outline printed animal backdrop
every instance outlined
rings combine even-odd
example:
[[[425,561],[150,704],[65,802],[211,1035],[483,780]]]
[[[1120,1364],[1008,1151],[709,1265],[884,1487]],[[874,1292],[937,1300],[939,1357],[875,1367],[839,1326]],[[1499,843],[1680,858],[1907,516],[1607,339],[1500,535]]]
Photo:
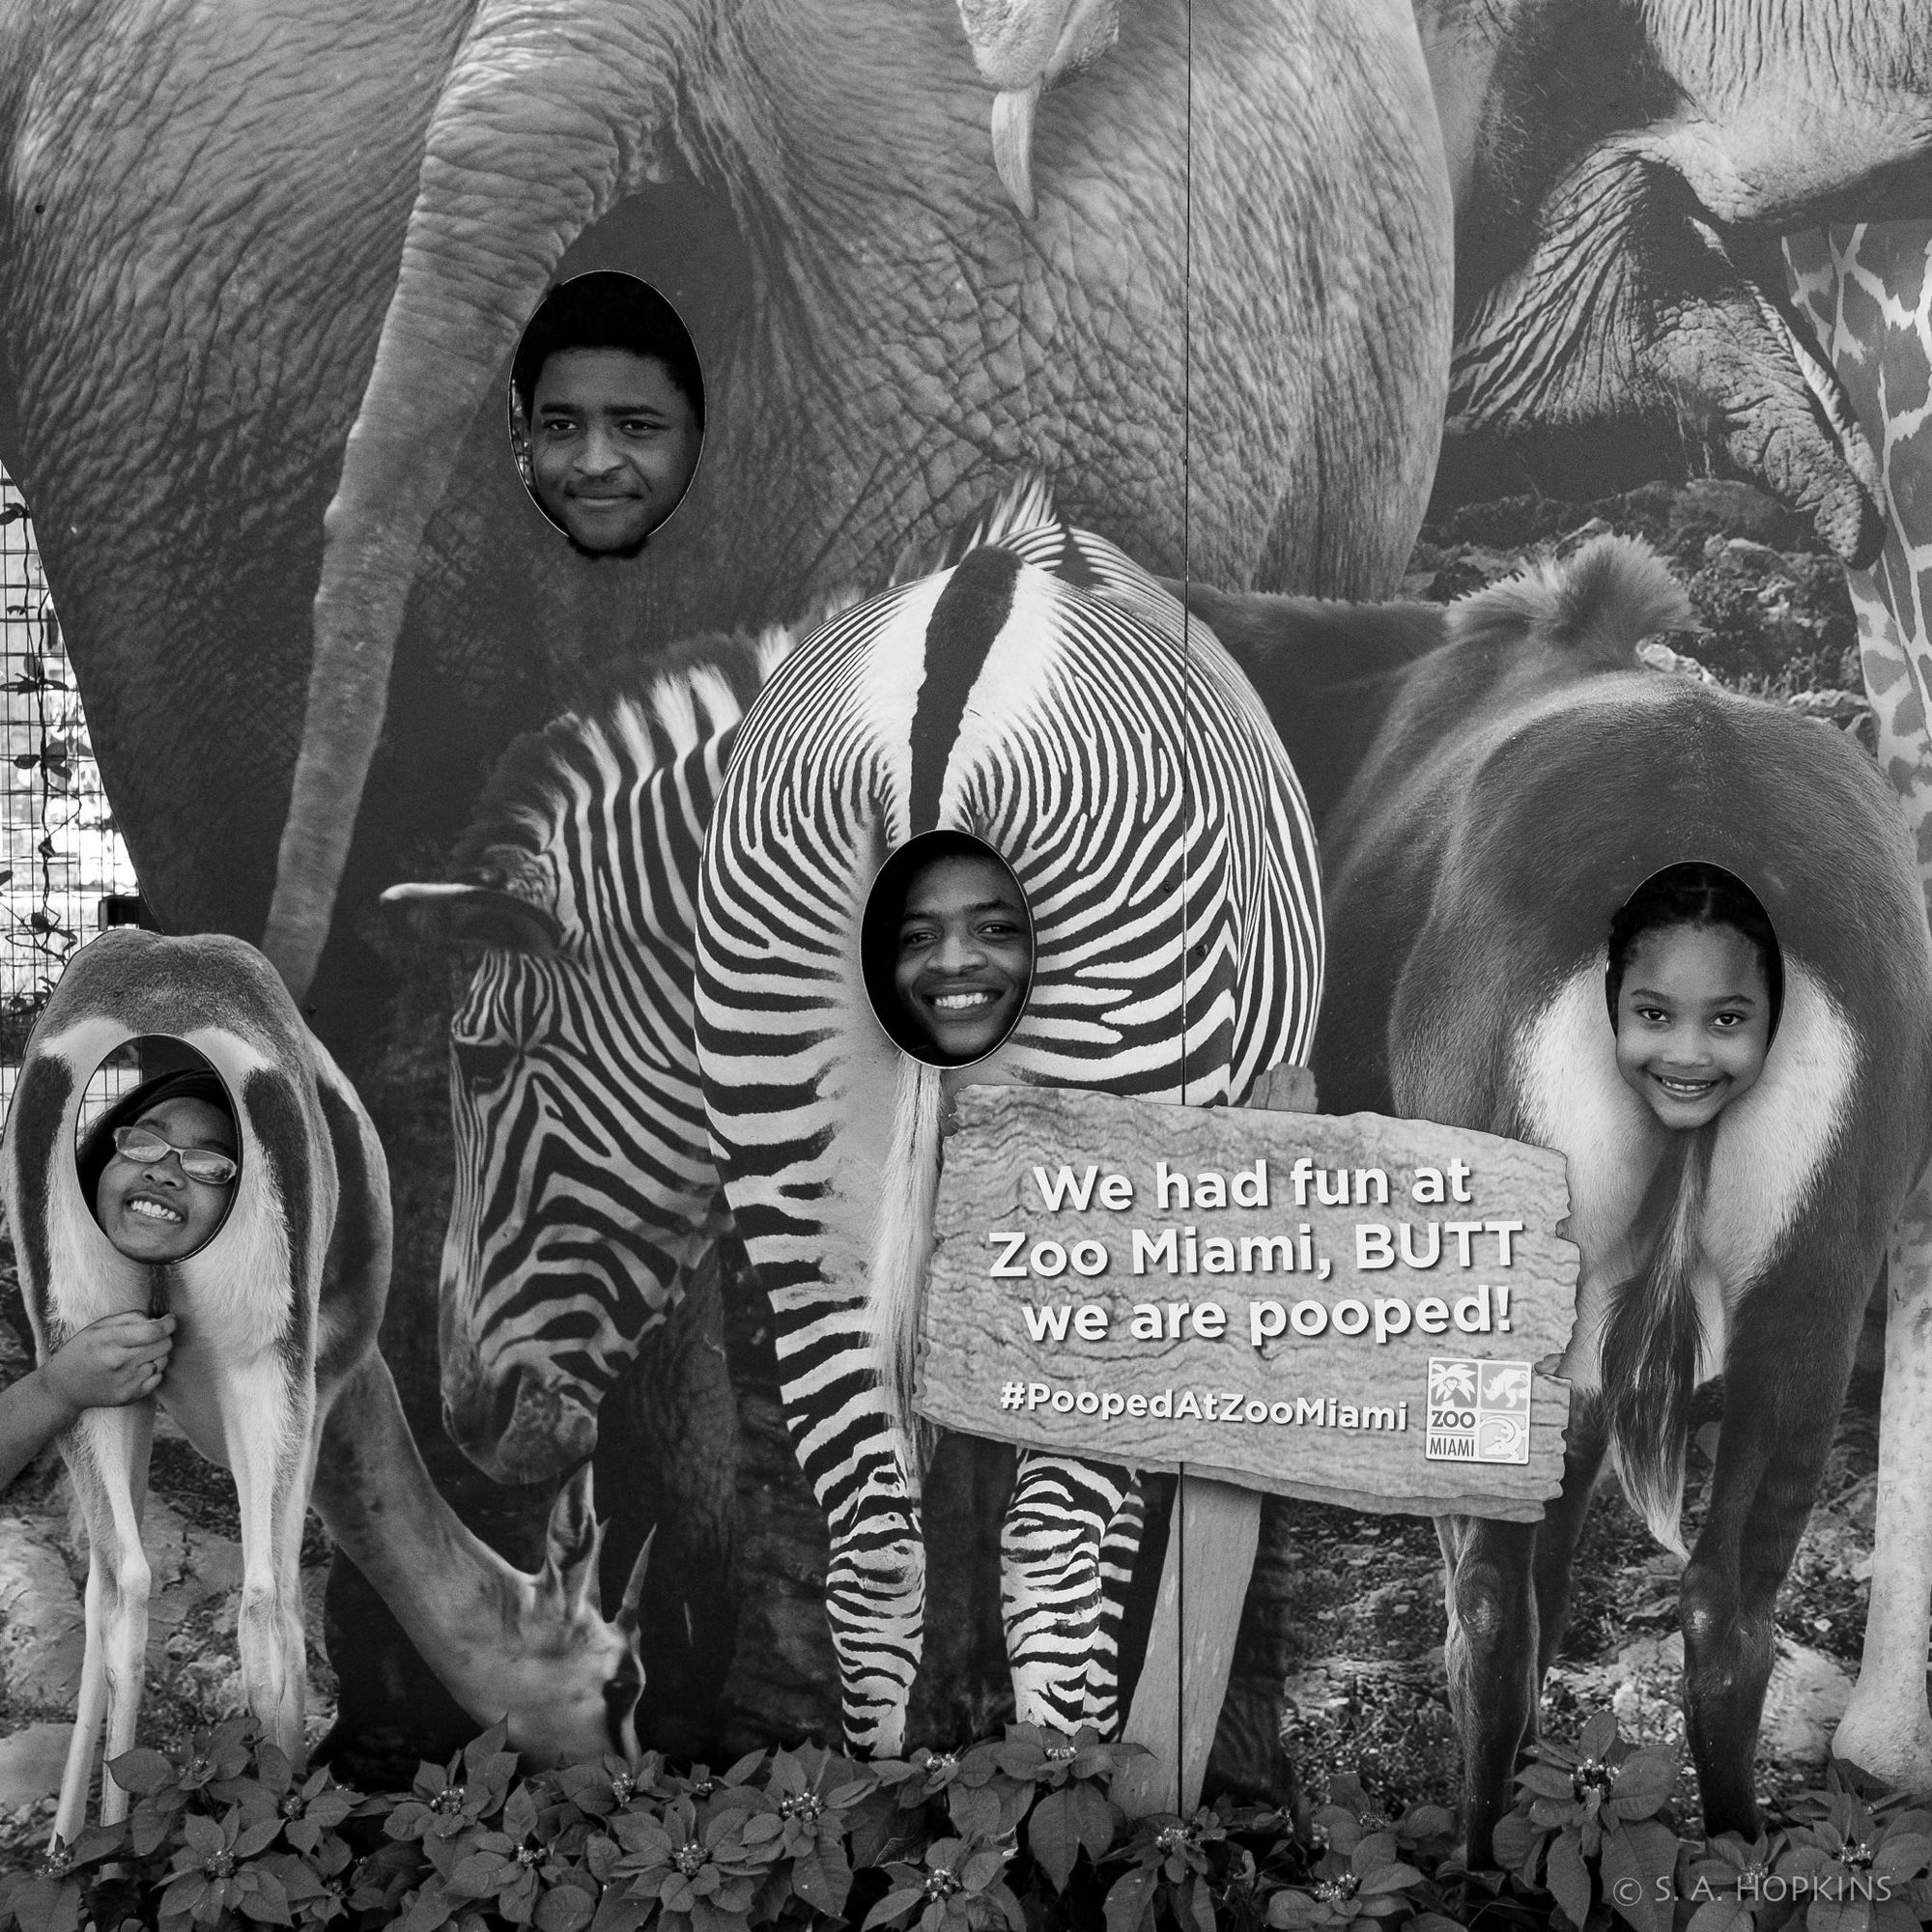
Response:
[[[391,1770],[449,1747],[501,1703],[568,1749],[635,1702],[639,1732],[668,1748],[711,1751],[843,1723],[860,1742],[982,1730],[1010,1689],[1026,1618],[1009,1457],[956,1439],[886,1541],[898,1633],[881,1647],[826,1605],[893,1508],[893,1477],[856,1487],[885,1512],[844,1509],[854,1467],[835,1432],[797,1462],[801,1332],[766,1296],[847,1266],[857,1239],[839,1226],[795,1280],[757,1224],[754,1135],[711,1126],[745,1110],[693,1058],[697,857],[745,710],[767,685],[789,695],[783,766],[823,749],[783,663],[830,610],[921,576],[999,489],[1038,469],[1061,515],[1129,568],[1177,580],[1271,703],[1318,824],[1351,787],[1400,794],[1408,753],[1375,763],[1379,708],[1350,698],[1302,730],[1201,591],[1383,598],[1401,586],[1435,481],[1444,509],[1559,475],[1577,493],[1712,466],[1758,485],[1859,567],[1917,541],[1917,404],[1864,384],[1856,300],[1815,340],[1791,306],[1780,239],[1823,223],[1932,217],[1932,24],[1905,2],[1864,11],[1721,6],[1692,33],[1662,6],[1606,10],[1589,0],[588,0],[412,9],[406,20],[335,0],[245,35],[217,14],[17,10],[0,20],[0,459],[32,512],[115,811],[155,920],[260,943],[359,1095],[388,1158],[396,1256],[380,1351],[344,1382],[317,1443],[316,1504],[350,1561],[336,1560],[327,1625],[345,1751]],[[552,281],[592,266],[651,281],[678,306],[706,372],[706,441],[691,497],[636,558],[587,557],[536,511],[516,474],[505,425],[510,356]],[[1280,1790],[1287,1514],[1271,1504],[1218,1774]],[[527,1188],[558,1148],[627,1204],[577,1260],[567,1325],[534,1321],[504,1288],[546,1223]],[[1317,1065],[1404,1020],[1357,942],[1331,957]],[[1343,693],[1397,669],[1429,620],[1344,629],[1322,674]],[[616,920],[574,896],[583,811],[601,795],[641,801],[593,855],[634,895]],[[1923,714],[1889,703],[1887,766],[1922,835]],[[1110,1473],[1082,1503],[1082,1602],[1109,1527],[1139,1506]],[[1873,286],[1921,314],[1917,255],[1872,243]],[[1427,1084],[1376,1089],[1374,1104],[1463,1116],[1476,1103]],[[1924,637],[1911,574],[1889,566],[1863,594]],[[924,1633],[910,1704],[912,1550],[924,1550]],[[1878,1239],[1863,1220],[1835,1293],[1848,1309]],[[677,990],[624,1009],[613,988],[642,971]],[[627,870],[626,834],[656,828],[659,867]],[[945,768],[932,713],[916,704],[908,741]],[[502,1652],[450,1634],[487,1613]]]

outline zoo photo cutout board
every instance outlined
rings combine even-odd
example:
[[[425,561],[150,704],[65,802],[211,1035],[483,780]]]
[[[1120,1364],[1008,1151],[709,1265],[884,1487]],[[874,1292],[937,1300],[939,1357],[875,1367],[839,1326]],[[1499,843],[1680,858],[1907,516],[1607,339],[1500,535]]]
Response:
[[[1112,1729],[1143,1692],[1174,1777],[1223,1715],[1208,1789],[1287,1797],[1292,1769],[1461,1804],[1480,1863],[1510,1768],[1464,1771],[1463,1742],[1526,1736],[1536,1630],[1448,1631],[1429,1515],[1516,1589],[1518,1526],[1551,1507],[1567,1539],[1591,1484],[1550,1489],[1587,1410],[1634,1515],[1577,1547],[1605,1605],[1571,1632],[1553,1682],[1619,1698],[1675,1740],[1685,1657],[1652,1628],[1656,1575],[1712,1520],[1751,1520],[1796,1572],[1711,1540],[1773,1655],[1721,1635],[1690,1684],[1822,1684],[1856,1761],[1932,1789],[1923,1668],[1932,1583],[1932,1376],[1866,1302],[1883,1266],[1905,1317],[1932,1291],[1932,1202],[1916,1191],[1932,1107],[1924,434],[1929,249],[1920,149],[1932,75],[1922,7],[1732,9],[1718,35],[1665,8],[1317,0],[1302,6],[571,0],[532,44],[512,9],[317,0],[312,24],[216,51],[196,21],[54,12],[16,38],[0,113],[0,462],[31,515],[41,576],[8,566],[14,1054],[97,909],[54,882],[79,814],[112,811],[156,941],[258,947],[313,1036],[289,1061],[341,1135],[343,1242],[391,1262],[316,1372],[315,1488],[298,1559],[308,1742],[364,1789],[399,1787],[499,1719],[534,1763],[646,1747],[706,1764],[811,1735],[873,1756],[957,1745],[1009,1718]],[[145,1742],[184,1738],[237,1705],[242,1524],[163,1386],[148,1483]],[[46,1459],[12,1486],[0,1522],[0,1824],[53,1796],[80,1695],[87,1615],[66,1479]],[[1756,1064],[1671,1073],[1620,1040],[1612,923],[1653,875],[1716,866],[1754,894],[1783,966],[1727,912],[1714,957]],[[867,908],[896,855],[950,835],[976,840],[997,973],[946,990],[867,963]],[[1169,1600],[1155,1683],[1137,1664],[1155,1572],[1235,1571],[1235,1518],[1258,1551],[1236,1642]],[[1692,1725],[1708,1821],[1754,1833],[1754,1739],[1728,1707]],[[82,801],[51,693],[83,698],[106,805]],[[23,1302],[0,1286],[0,1377],[35,1354]],[[1392,1721],[1337,1728],[1338,1684],[1392,1698]],[[1053,1661],[1063,1618],[1094,1637],[1092,1690]],[[1647,118],[1660,87],[1706,106],[1693,139]],[[1448,1636],[1462,1741],[1432,1722]],[[1822,1728],[1765,1746],[1814,1777]],[[892,1013],[901,991],[942,1050],[923,1060]],[[1657,1294],[1656,1351],[1612,1316]],[[1038,1524],[1078,1558],[1035,1583]],[[872,1603],[853,1579],[874,1547],[894,1580]],[[227,1025],[207,987],[169,1026]],[[1760,129],[1788,134],[1766,190]]]
[[[1570,1388],[1553,1375],[1575,1324],[1577,1250],[1555,1233],[1569,1211],[1562,1158],[1537,1148],[1421,1122],[1286,1111],[1308,1088],[1285,1067],[1246,1108],[1203,1110],[1084,1093],[980,1087],[961,1092],[937,1208],[932,1284],[922,1326],[920,1409],[931,1422],[1037,1449],[1064,1449],[1182,1473],[1147,1662],[1124,1735],[1152,1748],[1116,1782],[1129,1809],[1190,1812],[1200,1797],[1258,1534],[1261,1490],[1373,1511],[1536,1520],[1561,1487]]]

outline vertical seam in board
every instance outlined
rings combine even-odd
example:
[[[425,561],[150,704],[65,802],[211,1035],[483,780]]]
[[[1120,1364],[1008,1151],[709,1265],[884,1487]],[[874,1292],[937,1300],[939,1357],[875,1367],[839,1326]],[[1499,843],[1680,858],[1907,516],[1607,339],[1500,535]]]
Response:
[[[1189,1023],[1187,976],[1191,870],[1190,785],[1191,621],[1188,595],[1191,585],[1191,331],[1193,106],[1192,0],[1185,0],[1183,11],[1183,208],[1181,306],[1182,450],[1181,598],[1182,687],[1180,766],[1183,849],[1180,952],[1180,1101],[1186,1101]],[[1177,1701],[1175,1787],[1177,1806],[1185,1815],[1188,1745],[1186,1731],[1188,1649],[1187,1640],[1187,1569],[1185,1463],[1177,1465],[1172,1535],[1179,1534],[1176,1695]]]

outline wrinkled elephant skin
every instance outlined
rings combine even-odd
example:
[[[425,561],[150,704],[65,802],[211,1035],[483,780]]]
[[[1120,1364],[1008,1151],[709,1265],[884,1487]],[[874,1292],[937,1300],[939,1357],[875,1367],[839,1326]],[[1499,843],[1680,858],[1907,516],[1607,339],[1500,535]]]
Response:
[[[1900,218],[1932,212],[1932,14],[1912,0],[1875,9],[1833,5],[1776,9],[1749,0],[1690,10],[1661,0],[1613,9],[1586,0],[1417,0],[1416,12],[1437,100],[1458,208],[1458,343],[1444,490],[1494,489],[1497,438],[1575,496],[1655,473],[1657,440],[1681,441],[1693,469],[1709,460],[1807,515],[1837,556],[1869,565],[1885,539],[1878,465],[1834,374],[1794,326],[1776,237],[1831,218]]]
[[[640,10],[629,0],[580,0],[568,33],[508,6],[480,12],[437,99],[397,282],[333,502],[315,614],[316,670],[264,950],[299,985],[326,937],[349,835],[344,804],[361,793],[431,506],[469,465],[466,449],[523,321],[569,244],[643,184],[685,178],[728,200],[745,273],[726,300],[715,287],[715,246],[679,260],[631,259],[678,290],[712,375],[707,456],[686,505],[633,575],[647,638],[788,613],[813,589],[873,578],[901,542],[931,537],[1018,462],[1038,461],[1062,485],[1066,506],[1147,558],[1190,556],[1197,572],[1358,587],[1400,570],[1433,455],[1442,337],[1444,183],[1413,23],[1392,1],[1276,10],[1250,0],[1192,21],[1176,6],[1131,9],[1113,53],[1041,104],[1031,159],[1041,191],[1037,220],[1018,220],[989,164],[984,83],[954,9],[826,0],[810,18],[779,5]]]
[[[279,821],[301,727],[312,613],[323,658],[294,874],[312,857],[321,881],[271,955],[302,983],[389,696],[351,886],[355,904],[394,874],[397,846],[452,831],[492,753],[592,661],[693,630],[787,617],[820,589],[876,582],[905,542],[930,540],[1026,460],[1052,471],[1068,511],[1155,568],[1350,595],[1391,586],[1420,520],[1446,386],[1449,207],[1414,23],[1399,0],[1216,8],[1131,7],[1113,49],[1039,101],[1031,156],[1037,218],[1019,217],[992,167],[988,85],[951,0],[793,5],[581,0],[567,23],[519,5],[427,6],[376,25],[339,4],[232,34],[190,9],[63,34],[44,14],[7,26],[5,389],[0,453],[29,495],[112,794],[151,901],[166,924],[261,933]],[[516,335],[551,275],[596,263],[632,269],[667,288],[693,327],[711,395],[705,454],[686,503],[635,562],[574,557],[523,496],[508,457],[501,384]],[[352,1022],[341,952],[319,1018],[337,1038]]]

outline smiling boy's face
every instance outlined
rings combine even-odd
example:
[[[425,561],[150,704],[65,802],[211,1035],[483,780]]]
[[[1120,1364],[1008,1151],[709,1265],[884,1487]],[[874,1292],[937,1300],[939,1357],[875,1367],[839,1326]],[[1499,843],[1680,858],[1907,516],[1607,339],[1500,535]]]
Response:
[[[532,487],[539,501],[581,550],[595,554],[630,554],[668,517],[685,493],[697,459],[700,438],[696,412],[661,359],[610,348],[557,350],[545,360],[531,393],[529,425]]]
[[[938,1059],[955,1065],[982,1058],[1001,1042],[1016,1018],[1026,995],[1031,970],[1031,936],[1027,911],[1010,874],[997,861],[960,856],[937,860],[919,870],[908,891],[897,938],[895,983],[902,1012]]]
[[[1633,947],[1618,992],[1616,1049],[1619,1071],[1666,1127],[1683,1130],[1702,1126],[1758,1081],[1769,1042],[1770,1002],[1761,961],[1753,945],[1733,927],[1678,925],[1645,931]]]

